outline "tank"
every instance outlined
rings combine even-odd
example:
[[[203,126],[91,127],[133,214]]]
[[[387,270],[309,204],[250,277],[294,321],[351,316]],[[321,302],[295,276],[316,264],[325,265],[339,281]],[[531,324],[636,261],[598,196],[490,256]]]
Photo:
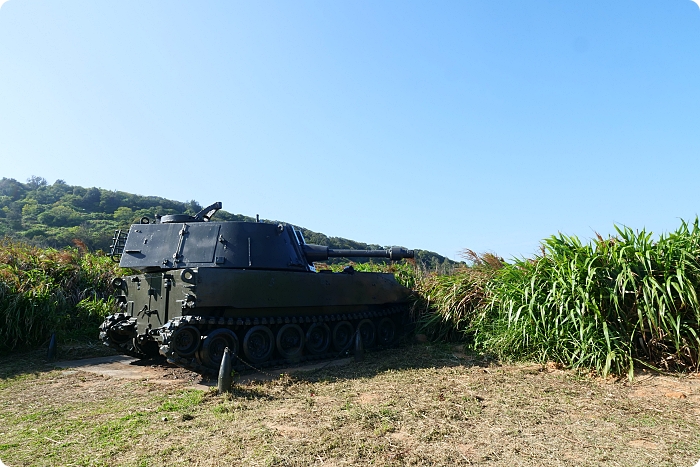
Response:
[[[215,222],[210,219],[223,206],[218,202],[193,215],[165,215],[152,222],[147,218],[131,226],[128,232],[115,231],[111,249],[112,259],[140,273],[113,279],[118,312],[108,316],[100,328],[100,337],[104,343],[122,353],[141,358],[163,355],[172,363],[202,374],[216,374],[226,347],[230,349],[236,371],[317,359],[330,359],[354,350],[356,333],[361,336],[364,348],[392,345],[408,324],[408,302],[411,291],[397,282],[393,274],[359,272],[348,266],[342,272],[316,271],[313,263],[337,257],[371,257],[395,260],[414,257],[413,251],[395,247],[384,250],[339,250],[320,245],[307,244],[301,232],[290,225],[260,222]]]

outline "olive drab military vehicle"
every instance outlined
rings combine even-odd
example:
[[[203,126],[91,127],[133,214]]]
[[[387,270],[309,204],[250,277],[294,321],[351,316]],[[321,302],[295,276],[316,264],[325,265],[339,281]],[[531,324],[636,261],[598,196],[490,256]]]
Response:
[[[356,333],[360,334],[365,348],[391,344],[407,323],[409,290],[398,283],[393,274],[356,272],[350,266],[342,272],[315,271],[313,264],[334,257],[374,257],[395,260],[414,257],[413,251],[395,247],[385,250],[338,250],[306,243],[300,231],[289,225],[258,222],[215,222],[210,219],[221,207],[220,201],[194,215],[165,215],[152,224],[147,217],[131,226],[128,233],[116,231],[110,254],[123,267],[137,270],[142,273],[113,280],[119,312],[108,316],[100,328],[100,336],[104,343],[126,354],[141,358],[164,355],[173,363],[203,374],[216,373],[226,347],[231,350],[236,370],[319,358],[331,358],[353,348]]]

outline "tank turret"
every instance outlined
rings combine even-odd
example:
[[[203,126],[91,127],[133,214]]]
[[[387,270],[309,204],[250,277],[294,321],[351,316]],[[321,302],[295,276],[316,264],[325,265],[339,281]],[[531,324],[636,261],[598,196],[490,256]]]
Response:
[[[414,257],[413,251],[398,246],[382,250],[347,250],[306,243],[301,232],[289,224],[256,222],[215,222],[210,219],[223,206],[218,202],[193,215],[165,215],[153,222],[144,217],[127,232],[116,231],[110,256],[123,267],[138,270],[141,274],[115,279],[119,312],[109,316],[100,328],[102,341],[122,352],[139,357],[163,355],[176,364],[203,373],[216,371],[226,346],[230,349],[240,371],[251,365],[269,365],[335,356],[349,350],[357,332],[361,335],[365,348],[391,344],[407,323],[407,304],[411,291],[398,283],[393,274],[348,272],[316,274],[313,263],[339,257],[370,257],[397,260]]]

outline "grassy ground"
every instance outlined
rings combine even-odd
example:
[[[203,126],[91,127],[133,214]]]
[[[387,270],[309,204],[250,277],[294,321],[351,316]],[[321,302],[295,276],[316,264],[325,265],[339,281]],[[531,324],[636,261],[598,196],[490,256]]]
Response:
[[[236,387],[234,393],[220,396],[211,391],[194,389],[188,378],[141,381],[105,377],[82,371],[56,370],[46,366],[38,353],[0,362],[0,458],[10,467],[29,465],[225,466],[234,465],[268,466],[429,465],[546,466],[570,465],[657,466],[693,466],[700,458],[700,378],[639,374],[632,382],[588,377],[550,365],[503,365],[465,354],[454,348],[419,344],[367,354],[365,361]]]

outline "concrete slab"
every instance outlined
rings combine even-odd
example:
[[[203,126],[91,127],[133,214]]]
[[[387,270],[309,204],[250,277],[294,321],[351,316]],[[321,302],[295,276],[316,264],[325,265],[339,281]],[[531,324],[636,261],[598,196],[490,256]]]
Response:
[[[114,363],[118,363],[122,365],[128,365],[139,360],[137,358],[121,355],[116,355],[114,356],[99,357],[57,362],[50,363],[55,367],[62,368],[77,368],[90,367],[92,372],[99,373],[99,368],[106,367]]]
[[[162,384],[182,383],[188,381],[195,385],[199,384],[199,376],[193,373],[163,361],[155,363],[151,361],[138,359],[133,357],[119,355],[66,361],[52,363],[51,365],[58,368],[65,368],[64,374],[73,374],[79,370],[111,377],[126,379],[142,380]]]
[[[112,356],[57,362],[50,364],[58,368],[64,368],[64,374],[74,374],[79,370],[116,378],[140,380],[163,384],[183,383],[188,380],[192,386],[201,389],[207,389],[217,384],[216,378],[203,378],[195,373],[165,362],[154,363],[150,361],[137,359],[132,357],[118,355]],[[322,368],[346,365],[353,361],[352,357],[342,359],[312,363],[300,366],[268,369],[259,372],[237,375],[234,379],[235,384],[247,384],[256,381],[276,380],[283,374],[301,373],[317,370]]]

